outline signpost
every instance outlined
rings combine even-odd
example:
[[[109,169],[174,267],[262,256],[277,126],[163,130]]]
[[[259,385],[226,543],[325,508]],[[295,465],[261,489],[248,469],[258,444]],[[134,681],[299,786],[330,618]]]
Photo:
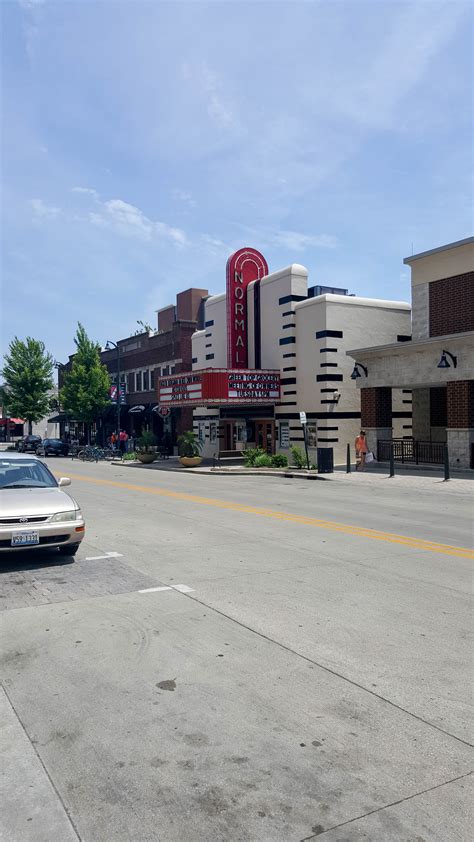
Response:
[[[300,423],[302,424],[304,436],[305,451],[306,455],[307,466],[308,472],[310,469],[309,456],[308,452],[307,437],[306,431],[307,419],[306,412],[301,410],[300,415]]]

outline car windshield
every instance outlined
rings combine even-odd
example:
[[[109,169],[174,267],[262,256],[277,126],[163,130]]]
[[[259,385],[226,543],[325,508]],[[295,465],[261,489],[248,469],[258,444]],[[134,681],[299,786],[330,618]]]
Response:
[[[59,439],[46,439],[48,440],[44,440],[44,444],[49,444],[47,445],[54,444],[61,444],[61,440]]]
[[[0,489],[57,487],[57,482],[46,466],[37,460],[21,459],[10,459],[0,458]]]

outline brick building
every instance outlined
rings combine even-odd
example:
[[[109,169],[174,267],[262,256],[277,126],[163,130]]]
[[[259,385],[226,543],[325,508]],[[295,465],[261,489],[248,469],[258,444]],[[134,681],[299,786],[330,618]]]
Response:
[[[462,468],[474,468],[474,237],[405,258],[404,263],[412,268],[412,336],[408,342],[360,348],[347,352],[356,362],[355,368],[357,384],[361,391],[361,422],[368,435],[369,446],[383,458],[391,441],[397,454],[408,461],[441,462],[447,444],[451,466]],[[409,442],[393,440],[392,390],[401,388],[412,400],[412,429]]]
[[[124,338],[117,342],[118,348],[102,351],[101,360],[107,367],[113,384],[117,384],[117,366],[120,359],[120,381],[125,387],[125,400],[120,413],[120,426],[133,436],[138,436],[145,427],[152,430],[160,442],[165,440],[174,447],[178,434],[193,427],[192,408],[173,408],[165,418],[160,415],[156,394],[158,377],[190,370],[192,363],[192,335],[203,326],[204,302],[208,296],[208,290],[191,288],[177,294],[176,303],[157,310],[157,329]],[[109,406],[101,418],[96,419],[93,432],[98,441],[104,441],[117,426],[117,404]],[[70,434],[80,436],[82,432],[81,425],[69,420]],[[66,418],[62,417],[62,433],[64,429]],[[65,368],[71,365],[72,357]]]

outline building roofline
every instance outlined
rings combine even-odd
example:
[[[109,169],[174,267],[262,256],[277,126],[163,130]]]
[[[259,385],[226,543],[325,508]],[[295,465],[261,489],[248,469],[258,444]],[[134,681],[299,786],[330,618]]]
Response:
[[[474,237],[469,237],[464,239],[441,246],[404,258],[403,263],[409,265],[414,261],[439,253],[462,246],[470,244],[474,244]]]
[[[345,355],[355,358],[359,356],[363,358],[380,354],[384,355],[395,352],[403,354],[414,354],[420,349],[431,346],[454,344],[459,345],[474,339],[474,331],[467,331],[467,332],[430,337],[420,340],[400,342],[347,350]]]
[[[392,309],[406,311],[411,311],[411,305],[407,302],[363,297],[357,296],[341,295],[330,293],[326,293],[312,298],[308,298],[296,303],[294,306],[295,311],[320,303],[331,303],[352,306],[376,307],[380,309]]]

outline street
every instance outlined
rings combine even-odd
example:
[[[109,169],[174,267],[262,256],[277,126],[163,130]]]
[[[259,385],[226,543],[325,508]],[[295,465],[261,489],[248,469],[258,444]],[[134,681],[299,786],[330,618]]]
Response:
[[[339,477],[322,481],[246,476],[207,476],[99,463],[83,464],[60,458],[47,461],[56,476],[68,476],[87,523],[86,537],[73,564],[49,552],[0,555],[2,627],[1,692],[3,817],[0,838],[8,842],[121,842],[127,840],[179,842],[298,842],[319,837],[330,842],[381,840],[392,842],[457,842],[470,839],[469,791],[472,762],[470,634],[473,486],[468,479],[444,484],[435,477]]]

